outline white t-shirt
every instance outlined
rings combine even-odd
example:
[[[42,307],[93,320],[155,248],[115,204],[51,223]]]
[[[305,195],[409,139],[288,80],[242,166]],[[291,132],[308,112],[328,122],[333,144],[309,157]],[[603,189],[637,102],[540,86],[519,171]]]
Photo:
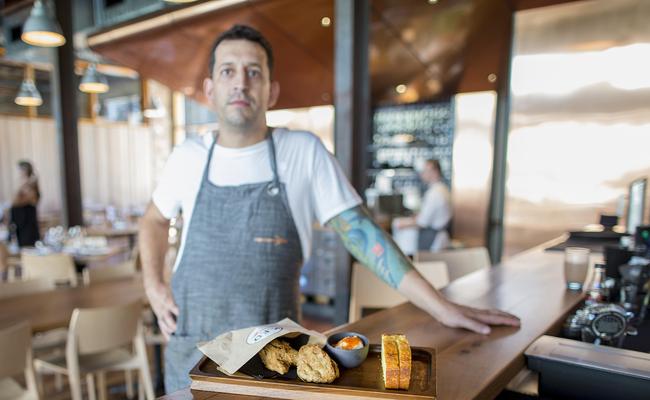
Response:
[[[417,225],[424,228],[443,229],[451,219],[450,194],[449,191],[444,183],[440,182],[434,182],[428,189],[425,194],[421,203],[422,205],[417,217]]]
[[[442,229],[446,227],[450,220],[452,215],[449,190],[444,183],[439,181],[430,185],[423,198],[422,205],[417,217],[417,223],[419,227],[425,228]],[[442,231],[437,234],[431,247],[431,251],[439,251],[449,246],[450,239],[447,231]]]
[[[324,224],[339,213],[361,204],[362,200],[350,184],[333,155],[326,150],[319,138],[311,133],[277,128],[273,133],[279,177],[281,182],[285,184],[290,209],[300,237],[304,260],[310,256],[313,223],[315,219]],[[152,196],[153,202],[165,218],[172,218],[182,209],[185,223],[179,253],[176,259],[176,268],[181,257],[193,210],[213,137],[209,134],[199,138],[189,139],[175,148],[168,159],[159,182]],[[209,180],[217,186],[233,186],[271,181],[273,177],[267,140],[244,148],[231,148],[215,145],[209,172]]]

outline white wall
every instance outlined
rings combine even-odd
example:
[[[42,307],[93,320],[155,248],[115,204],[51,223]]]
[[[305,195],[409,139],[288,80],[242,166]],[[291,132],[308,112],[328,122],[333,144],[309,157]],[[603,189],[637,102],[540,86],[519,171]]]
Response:
[[[156,135],[152,126],[99,121],[94,123],[86,122],[79,122],[80,168],[81,172],[82,196],[85,205],[95,205],[99,206],[112,205],[118,207],[141,206],[147,203],[155,183],[157,168],[155,162],[158,158],[154,151]],[[38,175],[42,196],[38,209],[43,213],[58,213],[61,209],[61,177],[59,165],[59,153],[54,121],[48,118],[26,118],[20,117],[0,116],[0,203],[10,202],[18,184],[18,173],[16,165],[19,160],[26,159],[32,162]]]

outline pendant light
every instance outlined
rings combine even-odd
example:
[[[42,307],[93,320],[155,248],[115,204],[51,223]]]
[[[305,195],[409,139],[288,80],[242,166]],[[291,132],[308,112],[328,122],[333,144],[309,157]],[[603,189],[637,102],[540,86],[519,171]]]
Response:
[[[24,106],[40,106],[43,102],[42,98],[34,82],[34,75],[33,68],[29,65],[25,67],[25,77],[15,98],[14,101],[17,105]]]
[[[48,5],[41,0],[36,0],[33,6],[29,16],[24,25],[21,39],[25,42],[31,45],[43,47],[58,47],[63,45],[66,41],[60,26],[52,14]]]
[[[151,119],[164,118],[167,114],[166,110],[164,106],[158,97],[153,97],[150,101],[148,105],[143,112],[143,116],[146,118]]]
[[[108,91],[110,87],[106,78],[104,75],[97,71],[96,64],[91,63],[87,68],[83,76],[79,85],[79,89],[83,92],[88,93],[104,93]]]

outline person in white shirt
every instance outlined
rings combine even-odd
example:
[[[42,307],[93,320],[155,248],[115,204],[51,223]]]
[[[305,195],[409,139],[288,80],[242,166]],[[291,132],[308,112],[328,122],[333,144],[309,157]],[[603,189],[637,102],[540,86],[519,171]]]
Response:
[[[452,211],[449,191],[442,179],[442,174],[439,161],[435,159],[431,159],[426,161],[420,175],[421,179],[429,186],[423,197],[421,209],[418,214],[412,217],[401,218],[397,220],[394,226],[399,229],[418,228],[418,251],[430,251],[434,252],[442,250],[449,247],[450,239],[448,231],[452,216]]]
[[[204,91],[218,117],[220,131],[199,141],[188,141],[174,149],[140,224],[140,245],[145,290],[162,332],[169,340],[165,350],[165,383],[167,392],[189,385],[188,372],[202,356],[195,345],[225,331],[275,322],[287,317],[300,321],[299,286],[300,266],[310,253],[311,223],[314,218],[337,232],[348,250],[378,276],[419,307],[447,326],[464,328],[484,334],[491,332],[488,325],[501,324],[519,326],[519,318],[498,310],[481,310],[457,304],[446,299],[421,276],[388,236],[372,220],[334,158],[313,134],[267,128],[265,114],[279,96],[279,83],[272,80],[273,56],[270,44],[257,30],[237,24],[217,37],[210,53],[209,77],[204,80]],[[170,285],[163,280],[164,256],[168,246],[169,221],[181,209],[185,223],[180,252]]]

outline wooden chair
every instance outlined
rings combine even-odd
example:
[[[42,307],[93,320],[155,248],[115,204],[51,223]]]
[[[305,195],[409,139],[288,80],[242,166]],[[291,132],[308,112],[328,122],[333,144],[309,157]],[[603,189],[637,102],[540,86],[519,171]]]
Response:
[[[51,291],[56,289],[56,284],[54,280],[50,278],[34,278],[36,279],[19,280],[0,284],[0,299],[7,298],[30,295],[35,293]],[[40,356],[57,352],[62,352],[66,341],[68,332],[67,328],[57,328],[43,332],[39,332],[33,336],[31,345],[33,352],[36,356]],[[62,387],[62,378],[60,374],[55,374],[55,386],[59,391]]]
[[[105,373],[109,371],[136,370],[140,371],[140,380],[148,400],[154,400],[153,387],[147,357],[141,322],[141,302],[135,302],[128,304],[101,308],[75,309],[71,318],[65,355],[46,359],[35,359],[36,373],[61,373],[68,376],[73,400],[81,400],[81,379],[84,375],[87,382],[90,399],[95,399],[94,375],[97,376],[101,399],[105,399]]]
[[[488,250],[484,247],[475,247],[473,248],[466,248],[437,252],[418,252],[415,258],[416,262],[442,261],[447,264],[449,276],[449,280],[453,281],[461,277],[473,272],[490,267],[491,266]]]
[[[122,279],[132,277],[136,275],[135,260],[129,260],[116,265],[105,266],[98,268],[85,268],[82,273],[84,285],[86,285],[118,279]]]
[[[0,243],[0,281],[6,279],[8,280],[9,265],[8,260],[9,253],[7,247],[2,243]]]
[[[391,307],[407,301],[398,291],[392,288],[375,275],[374,273],[360,263],[353,263],[350,303],[349,310],[349,322],[353,322],[363,317],[365,311],[382,309]],[[448,283],[447,270],[446,265],[441,262],[429,262],[423,263],[415,264],[416,269],[420,272],[427,281],[437,288],[443,287]]]
[[[35,293],[51,291],[56,289],[56,284],[53,279],[44,277],[39,278],[8,282],[0,284],[0,299],[30,295]],[[64,345],[67,337],[67,328],[59,328],[35,334],[33,338],[32,345],[33,350],[37,354],[53,350]]]
[[[106,266],[99,268],[85,268],[82,273],[84,285],[90,285],[117,279],[134,278],[136,271],[135,266],[136,260],[132,258],[129,260],[116,265]],[[132,371],[126,370],[125,374],[126,394],[129,399],[133,398],[133,382],[131,372]],[[146,306],[142,313],[143,322],[146,321],[151,312],[149,308]],[[150,335],[145,324],[145,339],[148,344]]]
[[[1,357],[0,368],[0,400],[18,399],[25,400],[36,400],[40,399],[35,377],[31,347],[31,329],[27,323],[23,323],[0,330],[0,353]],[[20,374],[24,374],[26,384],[26,388],[21,387],[13,378]]]
[[[414,266],[418,271],[431,285],[437,289],[445,287],[449,282],[449,278],[448,267],[445,262],[437,261],[430,261],[426,262],[414,262]]]
[[[26,253],[22,253],[21,257],[22,263],[23,279],[28,279],[41,277],[54,279],[58,282],[69,282],[72,287],[77,286],[78,279],[73,258],[69,254],[61,253],[41,255]]]

